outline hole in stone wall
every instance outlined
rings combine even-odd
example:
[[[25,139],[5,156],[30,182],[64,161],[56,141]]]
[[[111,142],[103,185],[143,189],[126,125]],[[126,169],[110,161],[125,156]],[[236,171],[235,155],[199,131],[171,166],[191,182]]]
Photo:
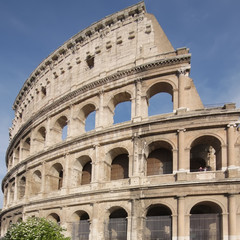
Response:
[[[90,69],[94,67],[94,56],[88,55],[86,59],[86,62],[88,66]]]

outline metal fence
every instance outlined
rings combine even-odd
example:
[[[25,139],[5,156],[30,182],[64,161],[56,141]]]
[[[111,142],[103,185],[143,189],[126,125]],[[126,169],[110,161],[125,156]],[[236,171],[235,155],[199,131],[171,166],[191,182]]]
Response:
[[[221,236],[221,216],[222,215],[218,214],[213,213],[215,214],[194,214],[190,216],[190,239],[193,240],[218,240],[222,239]]]
[[[89,235],[90,231],[89,226],[89,221],[87,220],[81,220],[81,221],[74,223],[72,223],[72,240],[89,240]]]
[[[171,216],[148,216],[146,220],[146,228],[144,232],[144,239],[147,240],[171,240],[172,238],[172,221]]]
[[[105,228],[105,240],[127,240],[127,219],[125,218],[110,218],[108,223]]]

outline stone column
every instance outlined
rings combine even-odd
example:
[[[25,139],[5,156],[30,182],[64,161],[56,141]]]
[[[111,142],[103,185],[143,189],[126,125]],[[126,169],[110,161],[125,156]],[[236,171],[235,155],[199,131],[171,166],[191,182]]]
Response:
[[[96,108],[96,113],[95,120],[96,118],[95,122],[95,126],[96,130],[98,130],[102,129],[103,126],[103,122],[101,121],[104,121],[103,117],[104,115],[103,110],[104,112],[104,108],[103,106],[104,102],[103,97],[104,97],[104,93],[105,92],[101,91],[99,93],[99,106],[97,110]]]
[[[46,187],[45,189],[46,183],[45,184],[46,180],[46,163],[44,162],[42,162],[41,179],[42,177],[41,182],[41,193],[44,194],[46,193]]]
[[[75,129],[74,128],[74,120],[73,122],[74,114],[74,108],[72,104],[70,107],[70,112],[67,123],[68,127],[68,131],[67,135],[68,139],[70,139],[76,135],[78,135],[73,133],[77,130]]]
[[[141,98],[141,114],[140,112],[141,118],[147,118],[148,116],[148,105],[149,105],[147,96],[146,95],[142,95]]]
[[[50,145],[54,143],[51,143],[51,139],[50,128],[51,127],[50,124],[50,118],[47,118],[46,127],[46,136],[45,143],[45,147],[47,147],[52,146]]]
[[[25,201],[28,201],[29,197],[30,192],[31,194],[30,190],[30,186],[31,184],[30,179],[31,177],[29,169],[27,169],[26,172],[25,176],[26,180],[25,185],[25,194],[24,198],[25,196]]]
[[[15,182],[14,193],[14,197],[13,202],[17,202],[18,198],[18,184],[19,186],[18,182],[18,178],[16,176],[15,178]]]
[[[186,161],[187,163],[188,159],[185,159],[185,143],[184,139],[185,141],[184,132],[187,130],[185,129],[179,129],[177,130],[178,134],[178,171],[185,171],[187,170],[187,166]]]
[[[10,197],[11,185],[12,184],[8,183],[8,187],[7,196],[5,207],[7,207],[10,203]]]
[[[178,170],[178,153],[177,149],[172,149],[172,157],[173,161],[172,159],[173,163],[173,173],[176,173]]]
[[[141,121],[142,117],[142,110],[141,103],[142,103],[141,99],[142,85],[141,78],[139,78],[135,80],[135,88],[134,99],[132,101],[132,119],[134,122],[138,122]]]
[[[133,146],[132,163],[132,176],[138,176],[139,174],[139,158],[138,160],[139,154],[139,138],[138,134],[134,134],[134,136],[132,138]]]
[[[228,159],[228,167],[234,167],[235,165],[235,159],[234,144],[235,140],[234,135],[234,127],[236,127],[236,124],[228,124],[227,127],[227,139],[228,145],[226,146],[228,146],[227,150],[228,154],[227,153]]]
[[[173,99],[173,112],[175,112],[178,108],[178,89],[173,89],[173,97],[172,95]]]
[[[126,238],[130,240],[133,239],[140,239],[139,233],[140,234],[141,232],[141,231],[139,232],[139,219],[137,215],[139,213],[139,209],[142,209],[138,207],[139,203],[139,200],[133,199],[131,202],[131,216],[128,216],[128,238]]]
[[[185,83],[186,69],[179,69],[178,72],[178,108],[184,108],[185,106],[185,97],[184,95]]]
[[[91,179],[92,183],[97,183],[100,179],[100,172],[101,170],[99,164],[99,149],[100,145],[94,145],[95,154],[95,158],[94,156],[95,159],[92,159],[92,175]]]
[[[64,176],[63,183],[63,188],[67,190],[65,191],[68,191],[69,182],[70,182],[69,180],[70,176],[69,169],[70,171],[69,166],[69,153],[67,153],[64,157],[64,161],[65,165],[63,167],[64,174],[63,178]]]
[[[237,223],[236,206],[236,195],[234,194],[229,194],[228,197],[228,209],[229,213],[228,218],[229,238],[229,240],[236,240],[237,238]]]
[[[185,238],[185,197],[183,196],[179,196],[177,197],[178,201],[178,221],[177,226],[178,240],[184,240]]]

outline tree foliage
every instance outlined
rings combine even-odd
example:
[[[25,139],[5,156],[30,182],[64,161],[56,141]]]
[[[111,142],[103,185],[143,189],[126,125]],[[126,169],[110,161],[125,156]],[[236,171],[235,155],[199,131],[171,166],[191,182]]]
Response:
[[[15,224],[12,224],[8,230],[3,240],[70,240],[70,238],[66,237],[62,234],[63,228],[61,227],[56,223],[47,220],[43,218],[31,217],[32,218],[28,218],[26,222],[21,221]]]

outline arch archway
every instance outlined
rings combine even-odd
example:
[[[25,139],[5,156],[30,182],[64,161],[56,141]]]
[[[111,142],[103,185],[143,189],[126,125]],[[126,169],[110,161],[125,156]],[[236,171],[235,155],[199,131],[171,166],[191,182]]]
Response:
[[[90,225],[89,216],[87,212],[83,211],[79,210],[81,211],[76,211],[72,216],[72,239],[80,239],[87,240],[89,239],[90,229]]]
[[[49,220],[56,223],[60,224],[60,219],[59,215],[55,213],[52,213],[48,215],[47,218]]]
[[[63,168],[61,164],[60,163],[56,163],[50,168],[48,176],[48,181],[50,189],[50,190],[54,191],[59,190],[62,188],[63,184]]]
[[[34,171],[34,172],[32,176],[31,192],[32,195],[34,195],[38,194],[41,190],[41,186],[42,176],[40,171],[38,170]]]
[[[161,204],[157,204],[157,205],[150,206],[150,207],[147,212],[146,217],[146,226],[144,239],[160,239],[171,240],[172,238],[172,213],[170,209],[166,206]]]
[[[35,147],[37,151],[39,151],[43,150],[45,146],[46,136],[46,128],[42,126],[42,127],[39,128],[36,134],[35,142],[36,141]]]
[[[86,105],[80,110],[79,117],[80,121],[79,122],[79,128],[80,132],[86,132],[95,129],[95,124],[96,110],[96,106],[94,104],[90,103]]]
[[[26,183],[26,179],[24,176],[20,178],[19,182],[18,195],[19,199],[22,199],[25,195]]]
[[[216,240],[221,239],[222,235],[222,210],[220,206],[213,202],[207,201],[203,202],[200,202],[193,206],[190,212],[190,239],[194,240],[195,239],[201,240],[210,239]]]
[[[78,186],[82,185],[89,184],[91,183],[92,173],[92,161],[90,157],[86,155],[84,155],[75,160],[73,167],[72,176],[73,183],[72,181],[73,186]]]
[[[108,105],[109,111],[109,121],[111,124],[120,123],[122,122],[131,120],[131,94],[125,91],[126,92],[121,92],[113,96]],[[125,115],[122,119],[123,111],[124,109],[124,115]],[[123,107],[120,106],[123,105]]]
[[[173,164],[172,160],[173,156],[172,155],[172,147],[168,142],[162,141],[157,141],[159,142],[154,142],[149,145],[149,154],[147,160],[147,176],[165,174],[171,174],[173,170]]]
[[[107,233],[106,239],[113,240],[120,240],[127,239],[127,219],[128,215],[124,208],[113,208],[115,209],[111,211],[109,217],[107,230],[106,235]]]
[[[222,166],[221,145],[221,143],[219,139],[214,136],[209,135],[205,135],[200,137],[199,137],[193,141],[191,145],[190,156],[190,171],[193,172],[201,170],[206,170],[210,171],[221,170]]]
[[[55,123],[51,133],[53,135],[51,136],[54,143],[58,143],[64,140],[66,140],[67,136],[68,128],[68,120],[66,116],[62,116],[58,118]]]
[[[121,154],[119,155],[113,159],[111,167],[111,180],[115,180],[128,178],[129,176],[129,163],[128,154]]]
[[[160,82],[153,84],[147,91],[147,98],[149,107],[148,108],[148,116],[150,116],[164,113],[168,113],[173,112],[173,88],[171,84],[167,82]]]
[[[30,155],[31,140],[30,137],[28,137],[24,140],[23,145],[21,149],[22,151],[22,159],[20,160],[23,160],[29,157]]]

